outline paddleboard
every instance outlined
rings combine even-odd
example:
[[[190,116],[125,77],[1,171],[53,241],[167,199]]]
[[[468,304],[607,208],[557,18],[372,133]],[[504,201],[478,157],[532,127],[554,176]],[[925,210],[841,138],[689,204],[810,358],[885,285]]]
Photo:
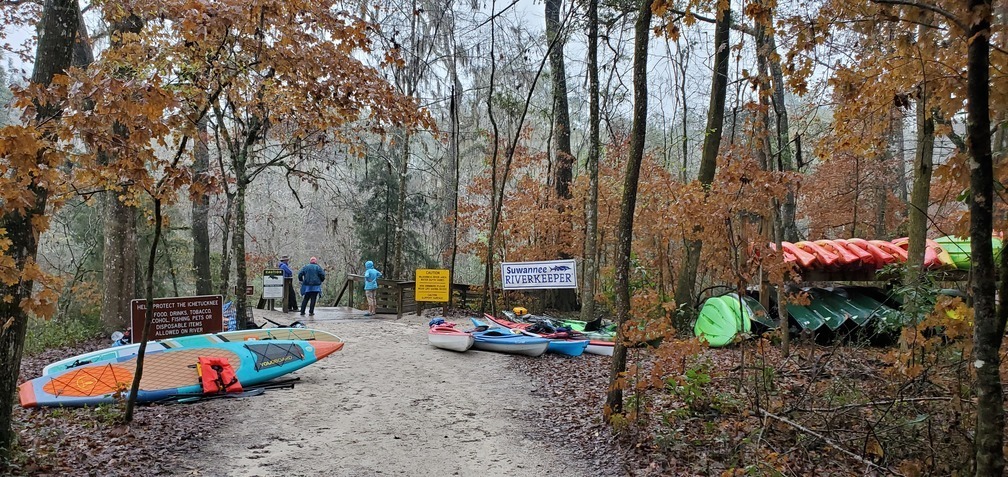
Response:
[[[276,378],[306,366],[342,348],[343,342],[291,340],[256,340],[241,342],[222,342],[176,349],[167,349],[145,354],[143,373],[137,395],[137,402],[152,402],[172,398],[203,395],[202,384],[195,365],[200,357],[226,358],[242,386],[250,386]],[[80,366],[60,371],[22,383],[19,387],[20,404],[25,407],[52,406],[86,406],[112,402],[125,397],[134,377],[137,355],[110,361]]]
[[[147,353],[165,350],[197,346],[203,346],[214,343],[237,342],[251,340],[307,340],[341,342],[340,338],[334,334],[319,330],[300,328],[271,328],[234,331],[208,334],[193,335],[148,342]],[[84,365],[112,361],[136,355],[139,349],[140,343],[135,343],[127,345],[103,349],[67,358],[47,365],[43,370],[43,375],[49,375],[59,371]]]

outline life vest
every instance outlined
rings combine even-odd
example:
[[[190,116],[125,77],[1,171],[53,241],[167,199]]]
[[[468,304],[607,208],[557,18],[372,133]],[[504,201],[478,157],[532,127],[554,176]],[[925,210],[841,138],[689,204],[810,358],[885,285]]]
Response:
[[[201,380],[204,394],[212,394],[235,393],[242,392],[242,387],[232,367],[226,358],[220,357],[198,357],[197,370]]]

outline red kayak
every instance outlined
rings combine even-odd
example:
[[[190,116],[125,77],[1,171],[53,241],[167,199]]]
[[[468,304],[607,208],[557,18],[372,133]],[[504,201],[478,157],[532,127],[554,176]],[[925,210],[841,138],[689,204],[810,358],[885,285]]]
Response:
[[[524,330],[530,327],[532,323],[515,322],[502,318],[495,317],[485,312],[484,317],[497,325],[507,328],[521,330],[527,333],[552,340],[557,340],[580,341],[586,339],[583,334],[575,331],[566,331],[551,333],[530,333]],[[600,340],[588,339],[588,345],[583,351],[588,353],[611,356],[613,355],[614,342]]]
[[[882,240],[870,240],[869,242],[891,256],[890,261],[904,263],[907,261],[907,251],[890,242]]]
[[[840,262],[840,257],[837,255],[827,250],[814,242],[806,241],[803,241],[793,244],[798,248],[815,255],[817,261],[821,268],[835,268]]]
[[[881,268],[886,265],[897,261],[898,257],[884,250],[877,245],[867,240],[859,238],[851,238],[846,241],[853,246],[857,246],[872,255],[876,268]]]
[[[869,252],[860,246],[855,244],[848,240],[844,239],[835,239],[833,242],[849,251],[858,257],[858,259],[862,266],[870,268],[878,268],[874,255]]]
[[[794,244],[784,241],[786,242],[782,242],[782,248],[786,261],[788,258],[789,254],[799,266],[804,269],[812,268],[817,261],[816,256],[798,247]]]
[[[814,242],[817,245],[832,253],[838,257],[837,266],[843,268],[851,269],[860,267],[861,263],[860,257],[841,245],[832,240],[827,240],[818,240]]]
[[[926,239],[924,267],[937,269],[942,268],[955,268],[954,262],[949,254],[940,244],[935,241],[930,239]],[[909,238],[903,237],[892,241],[893,244],[908,253],[909,243]]]

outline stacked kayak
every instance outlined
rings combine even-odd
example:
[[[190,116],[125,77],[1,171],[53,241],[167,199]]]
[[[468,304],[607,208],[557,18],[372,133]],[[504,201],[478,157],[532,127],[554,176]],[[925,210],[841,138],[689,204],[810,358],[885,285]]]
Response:
[[[890,241],[880,240],[867,240],[858,238],[789,242],[782,242],[781,247],[785,262],[790,263],[803,270],[846,271],[877,270],[891,263],[905,263],[908,257],[909,239],[905,237]],[[926,239],[924,267],[933,270],[968,270],[970,266],[970,240],[951,236],[946,236],[934,240]],[[995,256],[999,255],[1003,247],[1001,240],[995,237],[991,239]]]
[[[858,327],[875,326],[880,325],[885,326],[898,323],[900,317],[898,311],[886,305],[864,290],[855,288],[824,289],[816,288],[805,289],[809,300],[808,304],[787,303],[786,309],[793,323],[803,330],[816,331],[822,328],[834,331],[839,329],[843,326]]]
[[[479,331],[470,332],[474,338],[473,349],[536,357],[545,353],[551,341],[544,338],[525,335],[503,327],[486,328],[486,324],[477,319],[472,318],[473,323]]]
[[[471,333],[461,331],[455,328],[456,324],[451,322],[446,322],[442,319],[434,319],[429,323],[428,340],[429,344],[435,347],[452,351],[463,352],[469,349],[473,346],[475,339]]]
[[[498,326],[519,331],[530,336],[534,336],[549,339],[550,341],[547,351],[568,356],[576,357],[584,353],[591,344],[589,339],[585,338],[579,333],[570,330],[558,329],[548,322],[532,323],[523,323],[495,317],[489,314],[485,314],[486,319]],[[592,354],[605,354],[597,348],[605,343],[596,343],[592,350]],[[476,323],[484,323],[473,318],[474,325],[480,326]]]
[[[338,343],[342,347],[342,340],[336,335],[320,330],[297,328],[273,328],[235,331],[207,334],[193,335],[147,342],[146,354],[164,350],[207,345],[217,343],[238,342],[252,340],[295,340],[324,341]],[[71,357],[50,364],[44,367],[42,375],[49,375],[59,371],[89,364],[113,361],[134,356],[138,353],[140,343],[108,348]]]
[[[260,384],[309,365],[341,349],[344,343],[337,341],[282,340],[281,339],[207,343],[145,353],[143,373],[137,395],[137,402],[151,402],[185,397],[200,396],[206,393],[206,381],[202,375],[211,371],[196,365],[207,361],[220,364],[230,369],[231,374],[243,387]],[[113,402],[127,391],[132,383],[136,369],[136,354],[99,362],[94,362],[52,372],[21,384],[19,388],[20,404],[25,407],[48,406],[85,406]]]
[[[751,331],[751,323],[760,312],[765,317],[766,313],[757,301],[749,297],[740,297],[734,293],[707,299],[702,307],[694,327],[694,332],[697,337],[706,342],[712,347],[721,347],[731,343],[739,333],[747,333]]]
[[[963,238],[951,236],[945,236],[934,240],[934,242],[941,246],[948,254],[955,268],[962,270],[969,270],[971,267],[971,242],[969,238]],[[992,247],[996,262],[1003,248],[1003,244],[1001,240],[996,237],[992,239]]]

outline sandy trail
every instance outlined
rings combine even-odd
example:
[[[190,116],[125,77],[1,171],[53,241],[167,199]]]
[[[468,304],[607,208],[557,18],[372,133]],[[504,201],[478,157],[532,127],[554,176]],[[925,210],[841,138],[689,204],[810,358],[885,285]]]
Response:
[[[507,359],[522,359],[486,352],[453,353],[428,346],[424,318],[415,316],[367,318],[347,308],[320,308],[309,327],[330,331],[345,339],[345,349],[292,375],[301,378],[293,389],[270,390],[259,396],[208,402],[227,416],[209,443],[204,457],[193,463],[196,475],[269,476],[372,476],[376,475],[487,476],[597,475],[572,455],[526,436],[536,424],[522,419],[523,412],[546,403],[531,393],[534,387],[529,378],[503,366]],[[257,317],[266,316],[278,322],[290,322],[299,316],[255,310]]]

